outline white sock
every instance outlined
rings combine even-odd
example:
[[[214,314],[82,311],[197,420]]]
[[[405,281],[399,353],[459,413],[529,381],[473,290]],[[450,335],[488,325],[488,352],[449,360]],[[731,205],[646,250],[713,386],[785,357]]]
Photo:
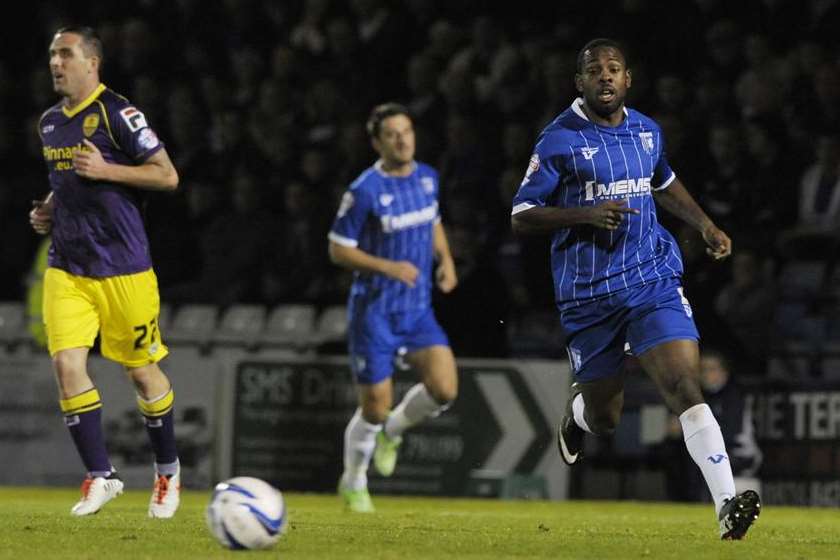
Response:
[[[178,472],[179,464],[179,460],[177,459],[173,463],[163,464],[155,462],[155,470],[157,474],[167,476],[174,476]]]
[[[732,498],[736,493],[734,481],[728,456],[718,422],[707,404],[703,403],[690,408],[679,416],[687,449],[692,458],[701,470],[714,501],[716,513],[719,513],[725,499]]]
[[[584,403],[583,396],[580,392],[572,402],[572,409],[575,423],[586,432],[593,433],[586,423],[584,413],[585,404]]]
[[[367,471],[375,446],[375,436],[382,428],[382,424],[370,424],[362,418],[361,410],[359,407],[345,429],[344,440],[344,472],[342,476],[343,483],[354,491],[367,487]]]
[[[418,383],[409,389],[399,404],[389,415],[384,426],[385,434],[390,438],[400,437],[405,430],[428,418],[437,416],[449,406],[441,405],[434,399],[422,383]]]

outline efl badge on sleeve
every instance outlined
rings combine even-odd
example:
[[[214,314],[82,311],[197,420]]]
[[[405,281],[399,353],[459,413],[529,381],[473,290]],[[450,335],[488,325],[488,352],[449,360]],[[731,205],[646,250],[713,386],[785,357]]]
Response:
[[[340,218],[344,216],[354,204],[354,196],[350,191],[346,191],[343,196],[339,208],[337,212],[337,217]]]
[[[540,166],[540,159],[538,154],[534,153],[531,157],[522,183],[523,184],[527,183],[533,173],[539,170]]]
[[[127,125],[131,132],[136,132],[139,130],[148,126],[144,114],[134,107],[128,107],[123,109],[119,113]]]

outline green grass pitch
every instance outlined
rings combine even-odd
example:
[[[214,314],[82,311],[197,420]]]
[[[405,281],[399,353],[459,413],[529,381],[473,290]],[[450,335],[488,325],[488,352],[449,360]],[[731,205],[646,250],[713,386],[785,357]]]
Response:
[[[711,505],[679,505],[631,502],[556,502],[374,497],[378,512],[370,515],[345,514],[336,495],[285,494],[291,524],[278,546],[270,551],[226,552],[211,538],[204,524],[204,509],[210,492],[185,492],[179,514],[172,520],[153,520],[146,518],[147,492],[129,491],[92,517],[77,519],[68,514],[78,492],[70,489],[0,488],[0,558],[31,559],[179,559],[243,558],[382,559],[501,559],[505,558],[606,559],[766,559],[803,560],[840,558],[840,513],[835,509],[767,507],[743,542],[719,542]]]

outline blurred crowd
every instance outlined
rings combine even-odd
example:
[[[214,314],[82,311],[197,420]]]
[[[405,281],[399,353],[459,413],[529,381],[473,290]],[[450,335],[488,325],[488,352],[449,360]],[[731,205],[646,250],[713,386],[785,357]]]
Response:
[[[72,21],[96,26],[106,47],[102,81],[138,105],[164,142],[181,175],[181,188],[173,195],[150,195],[147,210],[148,229],[163,299],[171,303],[307,302],[320,306],[345,301],[350,276],[328,263],[325,238],[343,189],[376,158],[363,127],[371,106],[390,99],[403,102],[414,112],[419,159],[437,167],[441,175],[443,213],[461,278],[459,290],[437,303],[438,314],[460,356],[563,355],[553,308],[547,237],[514,238],[509,227],[510,202],[522,178],[538,132],[576,97],[573,80],[577,50],[589,39],[605,35],[625,42],[634,80],[627,104],[654,117],[663,127],[670,164],[707,211],[734,238],[735,257],[720,265],[705,257],[700,236],[660,213],[660,218],[680,241],[686,265],[686,287],[702,336],[758,372],[779,335],[805,336],[790,320],[808,320],[832,307],[840,278],[834,271],[840,203],[840,1],[832,0],[622,0],[595,3],[555,2],[548,13],[510,2],[493,7],[462,0],[221,0],[140,0],[97,4],[95,10],[50,0],[23,7],[25,24],[7,33],[8,51],[18,53],[0,61],[0,157],[6,162],[0,204],[2,234],[0,300],[22,299],[38,241],[26,222],[30,202],[48,189],[35,124],[41,112],[56,101],[49,79],[46,50],[54,30]],[[795,299],[780,313],[786,266],[804,259],[822,264],[814,274],[815,301]],[[827,317],[812,333],[840,338],[840,328]]]

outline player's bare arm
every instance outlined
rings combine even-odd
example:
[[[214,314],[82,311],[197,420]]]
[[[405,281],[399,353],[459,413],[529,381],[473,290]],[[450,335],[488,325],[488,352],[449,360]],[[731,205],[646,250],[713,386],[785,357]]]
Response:
[[[86,149],[77,151],[73,161],[74,169],[77,174],[88,179],[113,182],[142,189],[167,191],[177,189],[179,178],[177,172],[164,148],[158,151],[142,164],[135,166],[121,165],[105,161],[99,149],[90,140],[84,139]]]
[[[452,258],[444,227],[440,222],[434,225],[434,233],[433,244],[435,256],[438,263],[435,273],[435,278],[438,288],[444,293],[448,293],[455,289],[458,283],[456,271],[453,258]]]
[[[329,255],[332,262],[337,265],[347,269],[367,272],[384,275],[414,287],[420,270],[410,261],[395,261],[374,256],[367,253],[355,247],[346,246],[330,241],[329,246]]]
[[[704,240],[708,246],[706,251],[709,255],[718,260],[728,257],[732,250],[732,243],[728,235],[717,227],[696,202],[680,180],[676,179],[665,189],[654,192],[655,199],[664,208],[693,227],[702,234]]]
[[[513,215],[511,221],[513,231],[517,234],[532,234],[549,233],[559,229],[583,225],[588,225],[603,229],[614,230],[618,228],[627,215],[639,214],[639,210],[628,207],[626,200],[614,201],[610,200],[593,206],[568,208],[548,207],[533,207]]]

